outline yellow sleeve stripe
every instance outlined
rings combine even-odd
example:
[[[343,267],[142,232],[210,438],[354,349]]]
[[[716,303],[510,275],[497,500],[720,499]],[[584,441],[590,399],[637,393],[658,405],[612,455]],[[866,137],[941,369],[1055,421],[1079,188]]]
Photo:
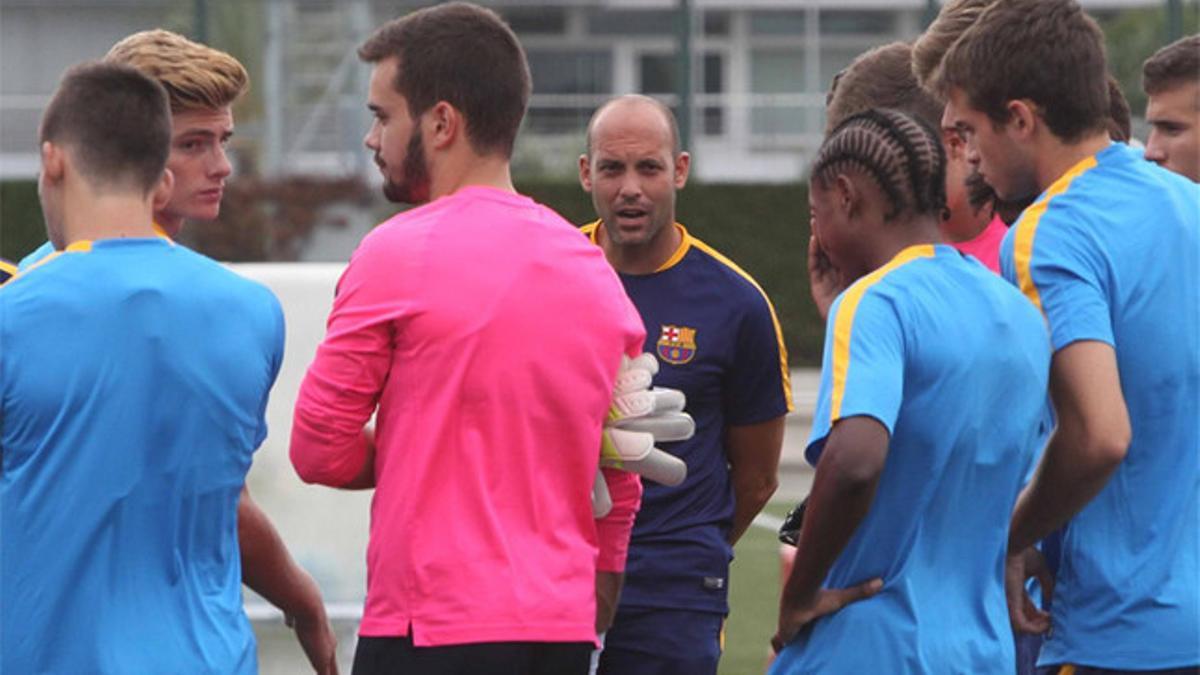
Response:
[[[776,337],[780,361],[781,379],[788,412],[795,410],[787,358],[787,352],[783,337],[783,333],[774,308],[768,296],[755,279],[748,274],[735,263],[705,243],[685,233],[685,245],[681,246],[680,250],[685,252],[688,244],[709,255],[722,264],[728,267],[749,282],[762,296],[768,307]]]
[[[880,281],[890,272],[915,259],[922,258],[932,258],[936,253],[933,245],[908,246],[887,263],[854,283],[845,293],[834,319],[834,337],[831,409],[831,424],[840,418],[850,360],[851,333],[857,308],[862,298],[871,287]]]
[[[0,272],[4,272],[12,275],[17,272],[17,266],[5,260],[0,260]]]
[[[1053,183],[1039,199],[1025,211],[1017,225],[1014,237],[1014,263],[1019,289],[1041,312],[1043,310],[1039,292],[1031,276],[1031,264],[1036,230],[1052,199],[1065,192],[1076,178],[1097,165],[1095,157],[1091,156],[1078,163]]]

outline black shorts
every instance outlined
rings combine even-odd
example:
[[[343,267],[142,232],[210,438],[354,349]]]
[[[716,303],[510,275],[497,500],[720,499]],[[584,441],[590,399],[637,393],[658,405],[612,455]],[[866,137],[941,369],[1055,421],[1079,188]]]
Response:
[[[367,637],[359,637],[352,669],[353,675],[584,675],[588,673],[593,645],[589,643],[517,642],[467,644],[431,647],[415,647],[410,637]]]

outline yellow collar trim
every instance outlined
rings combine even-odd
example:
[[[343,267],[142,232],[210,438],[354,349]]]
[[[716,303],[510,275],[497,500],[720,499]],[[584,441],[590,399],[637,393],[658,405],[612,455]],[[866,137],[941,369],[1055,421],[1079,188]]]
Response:
[[[657,268],[653,273],[662,272],[674,266],[680,262],[693,245],[694,240],[682,224],[676,222],[672,225],[681,235],[681,243],[668,259]],[[583,226],[583,230],[587,235],[592,243],[599,245],[598,235],[603,223],[601,219],[587,225]]]

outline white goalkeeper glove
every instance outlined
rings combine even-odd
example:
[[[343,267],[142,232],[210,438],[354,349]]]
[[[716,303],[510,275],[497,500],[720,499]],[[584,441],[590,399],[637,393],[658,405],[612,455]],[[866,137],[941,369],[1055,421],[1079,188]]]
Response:
[[[686,478],[687,468],[682,460],[655,447],[655,443],[685,440],[693,436],[695,428],[694,420],[683,410],[687,400],[682,392],[674,389],[651,387],[653,376],[658,372],[658,361],[652,354],[644,353],[634,359],[623,356],[614,388],[614,398],[602,435],[600,466],[630,471],[668,486],[678,485]],[[593,492],[593,507],[597,517],[602,517],[612,506],[602,475],[598,473]]]

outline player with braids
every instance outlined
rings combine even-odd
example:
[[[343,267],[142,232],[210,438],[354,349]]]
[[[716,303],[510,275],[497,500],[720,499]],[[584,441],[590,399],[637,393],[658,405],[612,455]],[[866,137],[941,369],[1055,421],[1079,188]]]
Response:
[[[806,456],[817,468],[793,568],[782,594],[773,673],[1013,673],[1015,655],[1007,623],[1002,566],[1006,550],[1005,526],[1036,445],[1050,358],[1044,330],[1036,310],[1002,279],[939,241],[938,221],[945,206],[945,155],[937,130],[898,111],[873,109],[851,116],[835,128],[820,149],[810,180],[811,229],[827,260],[809,262],[814,298],[821,309],[843,280],[850,283],[829,306],[819,399]]]

